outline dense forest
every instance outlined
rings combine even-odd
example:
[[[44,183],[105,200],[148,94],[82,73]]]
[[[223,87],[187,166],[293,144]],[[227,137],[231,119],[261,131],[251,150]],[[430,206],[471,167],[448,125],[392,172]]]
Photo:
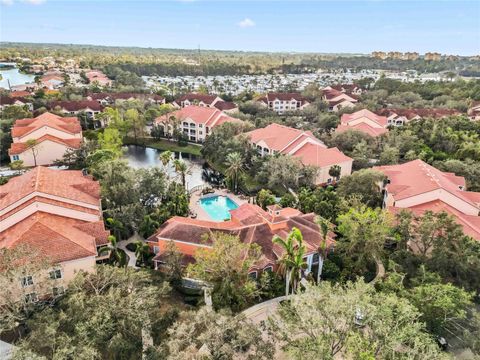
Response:
[[[452,71],[464,76],[478,76],[480,72],[480,62],[466,57],[461,57],[436,61],[427,61],[422,58],[415,60],[397,60],[393,59],[383,60],[364,55],[352,54],[281,53],[229,51],[191,49],[163,49],[128,47],[114,47],[86,45],[37,44],[20,43],[1,43],[0,59],[11,60],[18,58],[30,58],[35,59],[51,56],[56,58],[79,59],[81,67],[104,68],[108,72],[110,68],[106,65],[118,67],[122,70],[132,72],[140,76],[147,75],[173,76],[184,75],[228,75],[274,73],[297,73],[314,72],[320,69],[333,70],[351,69],[353,71],[359,71],[365,69],[375,69],[395,71],[415,70],[422,73],[433,72]]]

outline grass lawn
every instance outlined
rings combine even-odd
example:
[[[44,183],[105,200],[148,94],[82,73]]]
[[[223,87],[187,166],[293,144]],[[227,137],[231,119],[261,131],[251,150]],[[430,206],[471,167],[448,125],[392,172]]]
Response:
[[[158,140],[151,138],[139,138],[136,144],[133,138],[128,137],[124,139],[124,145],[134,144],[147,146],[153,148],[164,151],[168,150],[174,152],[179,152],[191,154],[201,156],[201,145],[194,144],[190,144],[190,143],[185,146],[181,146],[175,141],[171,141],[163,139]]]

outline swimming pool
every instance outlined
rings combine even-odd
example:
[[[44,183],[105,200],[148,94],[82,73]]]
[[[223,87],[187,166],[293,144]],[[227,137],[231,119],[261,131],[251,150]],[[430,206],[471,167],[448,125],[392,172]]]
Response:
[[[211,196],[200,199],[200,205],[207,213],[212,220],[217,221],[222,221],[230,219],[230,215],[229,211],[238,208],[238,205],[232,200],[226,196],[215,195],[217,196]]]

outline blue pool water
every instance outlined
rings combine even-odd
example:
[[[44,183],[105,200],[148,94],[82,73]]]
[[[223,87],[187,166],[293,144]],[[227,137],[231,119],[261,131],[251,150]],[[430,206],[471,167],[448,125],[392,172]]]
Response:
[[[212,220],[217,221],[223,221],[227,219],[230,219],[230,215],[229,211],[235,209],[239,206],[228,197],[224,196],[213,196],[200,199],[200,205],[207,213]]]

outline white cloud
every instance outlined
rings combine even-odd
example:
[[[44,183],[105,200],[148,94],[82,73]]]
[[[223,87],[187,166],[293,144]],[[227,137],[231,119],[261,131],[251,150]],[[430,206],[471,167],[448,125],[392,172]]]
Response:
[[[238,27],[239,26],[242,28],[254,27],[256,25],[254,21],[249,18],[246,18],[244,19],[238,23]]]

